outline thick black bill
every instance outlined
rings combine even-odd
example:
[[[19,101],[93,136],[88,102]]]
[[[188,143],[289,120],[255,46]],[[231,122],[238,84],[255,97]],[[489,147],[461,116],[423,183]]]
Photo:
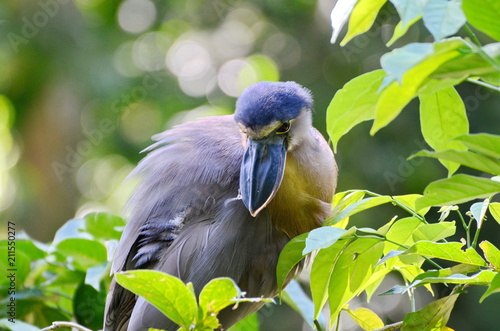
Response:
[[[241,167],[240,180],[240,190],[243,202],[254,218],[272,199],[278,190],[282,180],[284,172],[286,157],[286,148],[285,135],[281,135],[271,134],[270,136],[259,140],[248,139],[246,148]]]

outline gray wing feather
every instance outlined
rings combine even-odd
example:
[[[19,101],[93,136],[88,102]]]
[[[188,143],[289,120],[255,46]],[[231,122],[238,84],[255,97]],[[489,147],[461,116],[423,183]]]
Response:
[[[238,281],[245,278],[242,274],[248,269],[248,265],[242,268],[220,261],[222,251],[236,252],[241,238],[225,239],[226,245],[222,247],[218,240],[239,230],[230,228],[236,224],[255,223],[239,200],[235,200],[238,193],[239,172],[243,150],[239,130],[231,115],[206,118],[179,126],[155,137],[156,143],[144,151],[149,152],[132,174],[141,176],[141,181],[128,203],[131,213],[113,262],[112,272],[140,268],[157,269],[180,277],[185,281],[192,281],[198,288],[216,276],[228,276]],[[106,321],[105,330],[125,330],[130,318],[129,330],[140,330],[155,326],[147,316],[160,313],[155,309],[147,309],[147,304],[113,282],[106,309]],[[159,321],[158,327],[165,329],[165,319],[160,315],[151,317]],[[248,264],[250,259],[237,259],[233,256],[230,263]],[[270,218],[262,217],[262,224],[271,228]],[[236,275],[231,270],[239,270]],[[258,234],[254,232],[252,240]]]
[[[112,272],[124,270],[131,261],[130,255],[141,231],[146,226],[169,226],[161,223],[172,221],[176,225],[176,217],[185,212],[194,205],[200,209],[204,207],[209,207],[210,197],[218,190],[227,190],[239,175],[239,168],[243,151],[239,143],[240,135],[236,124],[230,115],[222,117],[210,117],[194,122],[184,124],[155,137],[158,141],[148,149],[149,153],[139,164],[131,175],[137,175],[141,177],[141,181],[128,203],[128,209],[132,212],[129,221],[125,229],[113,263]],[[201,210],[191,210],[193,214]],[[227,160],[233,160],[228,165]]]

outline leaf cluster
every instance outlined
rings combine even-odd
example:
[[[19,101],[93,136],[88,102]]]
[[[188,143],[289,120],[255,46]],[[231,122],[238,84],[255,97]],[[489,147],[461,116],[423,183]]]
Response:
[[[432,302],[419,311],[409,312],[400,325],[402,330],[444,330],[457,297],[467,286],[478,285],[486,288],[480,302],[500,289],[500,250],[491,242],[478,240],[483,224],[490,216],[500,224],[499,202],[493,202],[500,189],[500,136],[486,133],[471,133],[464,103],[454,86],[466,81],[497,91],[500,84],[500,43],[480,44],[469,25],[500,42],[500,29],[497,23],[500,7],[498,2],[480,0],[448,1],[391,0],[401,19],[388,46],[404,35],[410,26],[421,20],[434,38],[434,42],[407,44],[382,56],[380,69],[355,77],[336,93],[328,108],[327,121],[328,132],[335,150],[340,139],[360,122],[374,120],[370,133],[374,134],[394,120],[411,100],[419,98],[420,127],[423,138],[430,148],[416,153],[412,157],[427,157],[436,159],[448,170],[448,177],[429,183],[423,193],[398,196],[382,195],[364,190],[355,190],[338,193],[334,197],[331,216],[322,227],[293,239],[282,252],[277,271],[278,283],[281,287],[293,266],[313,253],[310,288],[314,305],[314,318],[318,318],[328,302],[331,328],[337,323],[341,312],[345,311],[365,330],[383,329],[384,323],[372,312],[357,314],[347,308],[349,300],[365,292],[369,300],[389,272],[399,273],[405,283],[384,291],[381,295],[408,294],[414,308],[414,288],[423,286],[432,292],[431,284],[439,283],[451,287],[449,295]],[[341,45],[370,29],[379,11],[387,1],[341,1],[332,10],[333,43],[337,38],[343,25],[348,21],[348,31]],[[383,204],[391,204],[409,214],[401,219],[395,217],[378,229],[350,227],[350,216]],[[457,225],[464,228],[467,237],[460,242],[446,241],[456,233]],[[480,172],[481,176],[455,174],[462,165]],[[453,37],[462,27],[469,34],[469,38]],[[436,206],[442,208],[435,214],[429,212]],[[438,223],[429,223],[427,219],[438,219]],[[468,220],[461,213],[466,208]],[[452,267],[442,267],[443,260]],[[457,219],[449,221],[451,212]]]
[[[102,328],[105,300],[110,281],[110,257],[119,240],[125,223],[123,219],[114,215],[103,213],[93,213],[81,219],[68,220],[56,233],[53,242],[47,245],[36,241],[21,232],[16,239],[16,266],[18,266],[16,274],[16,324],[8,322],[5,309],[1,313],[0,326],[12,330],[25,330],[46,327],[55,321],[68,321],[75,320],[80,324],[89,328],[98,329]],[[9,286],[9,279],[3,277],[0,281],[0,291],[6,294]],[[7,241],[3,239],[0,243],[6,249]],[[4,270],[8,269],[8,265],[3,265]],[[7,297],[1,301],[6,304]],[[24,321],[30,324],[21,323]]]

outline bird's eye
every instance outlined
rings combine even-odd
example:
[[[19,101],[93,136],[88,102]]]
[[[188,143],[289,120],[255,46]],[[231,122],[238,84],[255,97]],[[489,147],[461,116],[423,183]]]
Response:
[[[276,131],[277,134],[283,134],[287,133],[290,129],[290,122],[286,121],[288,122],[284,122]]]

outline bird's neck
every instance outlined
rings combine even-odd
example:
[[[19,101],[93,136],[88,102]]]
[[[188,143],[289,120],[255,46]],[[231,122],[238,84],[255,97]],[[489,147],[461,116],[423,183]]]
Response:
[[[321,200],[321,195],[317,188],[317,183],[308,169],[308,165],[300,164],[293,154],[287,156],[286,166],[284,176],[280,188],[268,207],[272,217],[275,226],[278,230],[287,234],[290,239],[298,235],[309,231],[320,226],[329,212],[330,208],[329,204]]]

